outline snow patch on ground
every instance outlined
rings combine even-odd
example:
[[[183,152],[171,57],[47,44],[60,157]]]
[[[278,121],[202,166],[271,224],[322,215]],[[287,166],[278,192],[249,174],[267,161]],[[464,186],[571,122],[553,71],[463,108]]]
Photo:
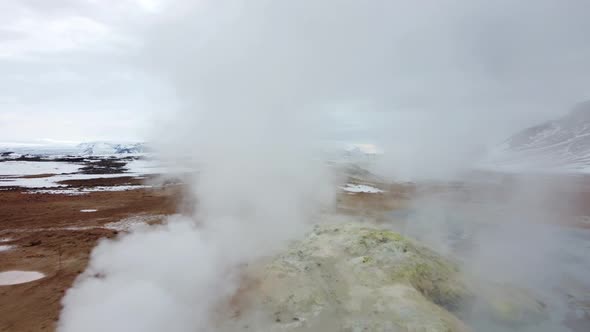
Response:
[[[153,186],[149,185],[125,185],[121,186],[101,186],[85,188],[82,188],[81,191],[86,193],[91,192],[110,192],[127,191],[131,190],[144,189],[153,188]]]
[[[80,226],[54,227],[38,228],[16,229],[6,229],[0,232],[1,233],[11,232],[28,233],[51,231],[82,231],[96,229],[107,229],[119,231],[131,231],[139,227],[148,226],[153,223],[158,223],[172,216],[171,215],[159,214],[144,214],[123,219],[116,222],[107,223],[103,225]],[[5,241],[12,241],[12,239],[8,239]]]
[[[352,193],[383,193],[384,191],[374,187],[366,185],[358,184],[346,184],[346,186],[341,188],[345,191]]]
[[[83,195],[88,194],[92,192],[115,192],[135,190],[142,189],[153,188],[153,186],[147,185],[127,185],[123,186],[102,186],[82,188],[55,189],[41,189],[33,190],[22,192],[24,194],[52,194],[74,196],[79,195]]]
[[[85,213],[91,213],[99,211],[96,209],[83,209],[81,210],[80,211],[80,212]]]
[[[0,187],[12,187],[35,188],[52,188],[67,187],[67,185],[59,184],[58,182],[69,180],[84,180],[104,178],[109,178],[128,177],[132,174],[120,173],[118,174],[74,174],[58,175],[45,178],[10,178],[0,179]]]
[[[185,164],[184,162],[176,163],[166,163],[160,160],[148,158],[146,159],[136,159],[131,161],[126,164],[125,168],[129,169],[126,173],[134,175],[138,177],[149,175],[168,174],[174,174],[193,173],[197,171],[196,166],[192,165],[191,167],[190,163]]]
[[[127,162],[125,167],[126,171],[122,173],[110,174],[83,174],[77,173],[87,164],[82,164],[66,162],[44,161],[8,161],[0,162],[0,190],[4,187],[39,188],[58,188],[69,187],[59,182],[70,180],[84,180],[106,178],[135,177],[140,178],[145,178],[149,175],[164,174],[178,174],[190,172],[194,172],[194,169],[173,165],[164,165],[160,161],[153,159],[135,159]],[[43,174],[58,174],[53,176],[33,178],[25,178],[25,176],[40,175]],[[90,162],[99,162],[103,160],[86,160]]]
[[[140,215],[120,220],[117,222],[113,222],[105,224],[103,228],[119,231],[131,231],[139,227],[145,226],[152,222],[157,222],[167,217],[164,215]]]
[[[41,162],[19,161],[7,161],[3,162],[0,162],[0,176],[20,176],[44,174],[52,174],[73,173],[78,172],[83,165],[64,162]]]
[[[7,251],[12,249],[16,247],[15,246],[9,245],[0,245],[0,252]]]
[[[149,159],[136,159],[138,160],[133,160],[127,163],[125,167],[128,169],[128,173],[136,174],[141,175],[164,174],[169,172],[168,168],[160,164],[158,161]]]
[[[0,243],[2,243],[12,241],[12,238],[0,238]]]
[[[122,221],[108,223],[104,225],[104,228],[112,230],[121,231],[130,231],[138,227],[141,227],[147,225],[145,222],[134,220],[120,220]]]
[[[33,190],[22,192],[24,194],[48,194],[65,195],[69,196],[84,195],[89,193],[87,192],[83,192],[76,189],[53,189],[55,190],[49,189],[36,189],[38,190]]]
[[[45,274],[35,271],[6,271],[4,272],[0,272],[0,286],[13,285],[25,283],[37,280],[45,277]]]

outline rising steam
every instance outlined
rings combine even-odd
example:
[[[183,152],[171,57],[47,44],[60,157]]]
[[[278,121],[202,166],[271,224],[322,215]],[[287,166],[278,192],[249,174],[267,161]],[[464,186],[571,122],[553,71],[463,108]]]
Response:
[[[430,1],[420,6],[401,1],[292,1],[251,0],[245,1],[179,1],[167,3],[168,11],[150,26],[139,30],[145,42],[143,53],[132,62],[170,85],[178,98],[178,110],[171,110],[154,131],[154,139],[163,157],[178,163],[187,162],[199,173],[191,187],[197,200],[194,216],[170,218],[165,225],[141,229],[120,238],[101,242],[93,252],[88,268],[66,295],[58,329],[63,332],[94,331],[211,331],[210,313],[237,289],[240,265],[273,253],[302,232],[312,217],[331,202],[333,183],[316,148],[334,124],[323,122],[321,112],[335,105],[352,105],[353,111],[389,114],[369,135],[386,148],[386,163],[379,168],[386,174],[405,178],[444,177],[472,162],[480,146],[505,133],[503,123],[525,123],[530,112],[511,116],[516,108],[534,109],[570,103],[570,99],[580,97],[580,90],[566,88],[555,71],[542,71],[549,64],[559,68],[560,52],[545,52],[550,41],[559,41],[564,33],[560,18],[552,24],[543,19],[550,13],[559,18],[567,17],[568,11],[550,6],[550,1],[525,1],[527,6],[504,0],[493,6],[486,1]],[[566,71],[574,73],[576,84],[587,80],[590,67],[582,61],[567,62]],[[548,34],[548,44],[536,39],[526,46],[527,36],[541,26]],[[529,61],[529,48],[537,52],[536,61]],[[582,28],[587,24],[575,17],[571,19]],[[507,17],[504,6],[515,6]],[[572,34],[572,46],[582,37]],[[446,240],[437,239],[437,244],[447,245]],[[526,73],[536,73],[530,80]]]
[[[256,34],[249,35],[245,25],[236,31],[216,31],[215,42],[224,47],[232,46],[238,33],[243,46],[224,55],[226,49],[204,44],[181,56],[175,51],[182,46],[175,41],[169,50],[158,55],[166,65],[156,68],[158,74],[168,75],[177,86],[186,108],[176,113],[158,142],[166,157],[182,160],[188,151],[199,176],[191,185],[199,201],[192,217],[172,217],[165,225],[139,230],[113,241],[104,241],[93,251],[89,266],[64,299],[64,307],[59,326],[59,331],[207,331],[210,326],[209,317],[213,310],[236,289],[239,265],[273,253],[287,240],[305,229],[305,224],[321,207],[330,203],[333,185],[323,163],[310,147],[315,135],[309,125],[313,119],[308,111],[295,107],[292,94],[297,91],[297,82],[282,86],[283,81],[294,80],[294,70],[281,67],[294,60],[290,54],[287,60],[278,55],[258,60],[258,49],[247,44],[256,40]],[[273,65],[265,61],[276,57],[280,62]],[[232,25],[227,22],[220,27],[227,29]],[[180,26],[187,22],[178,17]]]

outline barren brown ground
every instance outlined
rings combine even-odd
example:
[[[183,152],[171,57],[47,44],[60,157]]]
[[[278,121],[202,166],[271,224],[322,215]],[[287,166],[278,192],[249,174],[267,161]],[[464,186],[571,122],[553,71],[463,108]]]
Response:
[[[94,192],[86,195],[72,196],[45,194],[23,194],[23,190],[0,191],[0,238],[12,239],[1,244],[16,246],[12,250],[0,252],[0,271],[11,270],[39,271],[45,274],[45,278],[24,284],[9,286],[0,286],[0,331],[54,331],[61,307],[61,299],[67,289],[71,287],[76,277],[86,268],[90,252],[101,238],[112,238],[117,236],[117,231],[101,228],[104,224],[139,215],[167,215],[177,213],[186,199],[183,186],[174,186],[118,192]],[[501,187],[472,189],[459,186],[438,186],[418,187],[412,184],[376,185],[387,192],[382,194],[339,194],[337,205],[339,211],[348,214],[369,217],[376,220],[386,220],[390,211],[399,208],[404,208],[418,192],[425,193],[452,190],[459,198],[472,199],[483,195],[487,199],[504,197],[507,191]],[[566,196],[557,192],[553,199],[564,200],[581,213],[590,213],[590,194],[582,190]],[[73,186],[105,186],[123,184],[139,184],[142,180],[126,177],[67,182]],[[98,209],[93,213],[80,213],[81,209]],[[84,227],[84,229],[63,229],[70,227]],[[231,302],[239,300],[237,296]]]
[[[61,306],[60,301],[65,291],[72,285],[74,280],[86,267],[91,250],[100,238],[111,238],[117,236],[117,231],[100,228],[104,224],[140,214],[165,215],[176,213],[182,190],[182,186],[170,186],[157,189],[145,189],[117,192],[96,192],[85,195],[73,196],[46,194],[23,194],[22,190],[0,191],[0,238],[8,238],[12,240],[1,244],[17,246],[9,251],[0,252],[0,270],[23,270],[39,271],[45,274],[46,278],[24,284],[8,286],[0,286],[0,331],[51,331],[55,329]],[[67,230],[62,228],[71,227],[94,227],[81,230]],[[108,179],[109,185],[128,180],[123,178],[118,180]],[[80,213],[81,209],[98,209],[93,213]],[[105,185],[105,183],[84,183],[88,185]]]
[[[26,194],[24,189],[0,191],[0,238],[12,239],[1,244],[16,246],[8,251],[0,252],[0,271],[12,270],[39,271],[47,275],[43,279],[18,285],[0,286],[0,331],[20,332],[29,331],[55,331],[63,295],[72,285],[76,277],[86,269],[90,252],[101,238],[113,238],[117,236],[117,231],[101,228],[106,223],[119,221],[125,218],[141,215],[166,215],[178,213],[186,201],[182,186],[174,185],[161,188],[114,192],[94,192],[86,195],[72,196],[49,194]],[[365,194],[339,195],[338,205],[341,211],[376,217],[398,206],[406,198],[405,187],[391,188],[389,194],[377,195]],[[67,185],[89,187],[128,184],[139,184],[142,180],[126,177],[74,181],[67,181]],[[81,213],[82,209],[98,209],[92,213]]]

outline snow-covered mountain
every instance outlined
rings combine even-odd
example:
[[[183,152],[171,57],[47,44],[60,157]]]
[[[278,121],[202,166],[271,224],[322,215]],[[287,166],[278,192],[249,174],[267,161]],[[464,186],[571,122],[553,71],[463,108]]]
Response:
[[[7,158],[17,158],[24,155],[53,157],[58,156],[83,156],[106,155],[139,154],[149,152],[145,143],[125,143],[103,142],[93,142],[77,144],[60,144],[40,142],[42,143],[33,142],[35,143],[0,143],[0,156]]]
[[[498,148],[494,150],[487,163],[490,167],[508,171],[522,171],[527,170],[569,172],[590,172],[590,101],[579,104],[568,114],[562,118],[540,124],[522,131],[512,136]]]
[[[79,154],[86,155],[102,155],[125,154],[136,154],[145,152],[145,143],[139,143],[123,144],[119,143],[97,142],[91,142],[89,143],[83,143],[78,145],[77,148],[79,150]]]

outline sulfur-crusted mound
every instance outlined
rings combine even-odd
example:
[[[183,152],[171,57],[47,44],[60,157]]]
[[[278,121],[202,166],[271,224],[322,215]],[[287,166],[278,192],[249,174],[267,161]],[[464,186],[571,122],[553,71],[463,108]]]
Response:
[[[389,231],[371,228],[358,224],[318,225],[304,240],[294,243],[289,250],[265,266],[262,272],[258,271],[260,282],[242,297],[242,311],[232,319],[223,321],[221,330],[284,331],[402,331],[447,332],[468,330],[463,323],[448,311],[457,308],[461,301],[472,296],[459,276],[457,266],[432,251]]]

